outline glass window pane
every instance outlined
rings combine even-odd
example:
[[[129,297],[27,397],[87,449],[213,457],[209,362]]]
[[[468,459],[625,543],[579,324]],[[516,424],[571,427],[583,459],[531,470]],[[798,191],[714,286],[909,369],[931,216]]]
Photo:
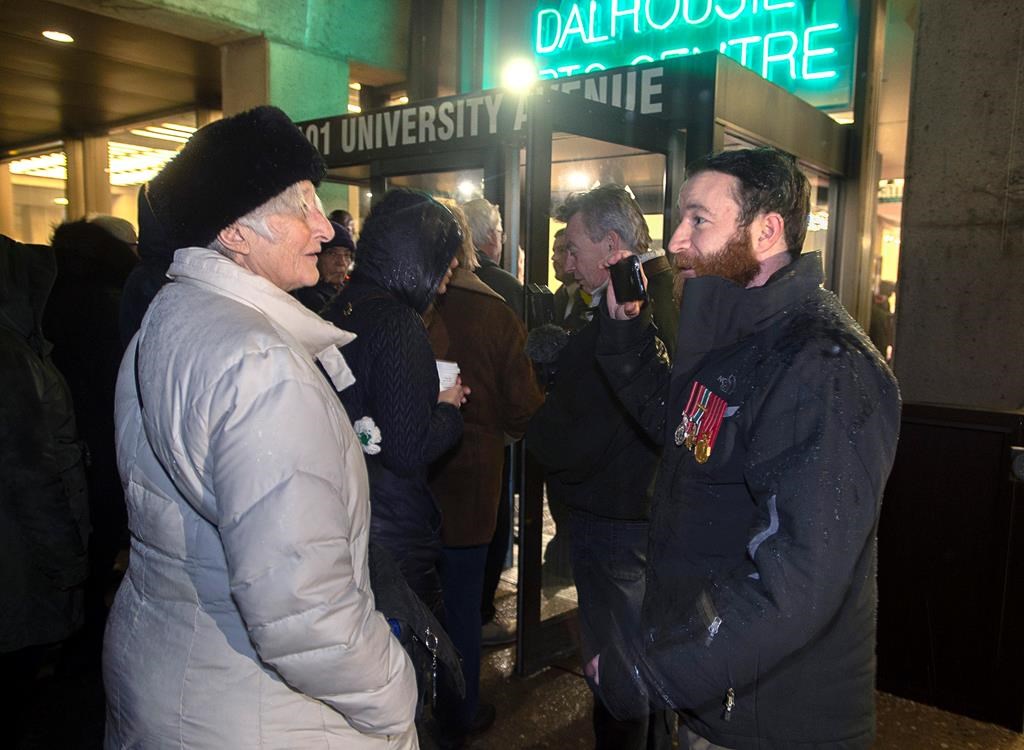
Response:
[[[52,150],[27,156],[6,162],[5,167],[10,179],[13,208],[13,218],[12,237],[18,241],[37,244],[49,244],[53,229],[65,220],[67,200],[65,195],[66,177],[66,156],[63,150]]]

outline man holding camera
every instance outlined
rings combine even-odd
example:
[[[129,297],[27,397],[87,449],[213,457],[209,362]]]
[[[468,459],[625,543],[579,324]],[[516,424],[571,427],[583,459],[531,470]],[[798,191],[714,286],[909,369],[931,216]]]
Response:
[[[801,254],[809,210],[809,186],[793,158],[772,148],[723,152],[691,165],[679,198],[681,221],[668,246],[685,284],[680,321],[680,335],[671,369],[658,358],[647,307],[608,295],[597,354],[616,394],[664,449],[653,500],[646,591],[640,626],[624,641],[606,643],[585,670],[616,716],[643,715],[651,703],[677,709],[686,727],[683,748],[820,748],[869,749],[874,738],[875,540],[882,492],[895,454],[901,405],[895,379],[869,340],[832,294],[822,289],[821,254]],[[604,262],[615,263],[623,253],[612,253]]]
[[[549,494],[562,500],[569,509],[570,560],[578,594],[583,657],[586,663],[605,643],[635,629],[644,590],[644,563],[647,544],[649,503],[648,492],[660,451],[631,418],[610,389],[595,356],[599,324],[594,314],[609,285],[609,269],[601,264],[612,251],[643,260],[655,323],[667,346],[673,343],[678,312],[672,301],[672,270],[662,251],[649,251],[650,234],[639,206],[624,188],[609,184],[568,198],[556,217],[566,222],[567,256],[566,268],[593,299],[586,325],[569,337],[557,357],[554,380],[543,406],[532,419],[527,432],[527,447],[546,468]],[[626,750],[670,747],[672,716],[664,712],[618,723],[597,700],[593,718],[598,747]]]

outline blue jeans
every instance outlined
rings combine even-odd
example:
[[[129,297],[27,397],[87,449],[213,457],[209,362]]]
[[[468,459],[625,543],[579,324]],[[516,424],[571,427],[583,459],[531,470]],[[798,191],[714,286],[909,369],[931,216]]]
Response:
[[[439,683],[439,720],[445,729],[456,732],[465,730],[471,725],[476,715],[479,703],[479,684],[481,657],[481,602],[483,581],[488,549],[488,544],[469,547],[444,547],[439,566],[445,610],[445,629],[463,660],[463,673],[466,684],[466,697],[461,701],[449,690],[444,688],[444,680]]]
[[[623,642],[638,632],[645,587],[645,571],[649,524],[645,521],[625,521],[606,519],[573,510],[570,516],[570,554],[579,603],[579,616],[583,664],[587,663],[608,644]],[[676,716],[670,711],[656,711],[649,715],[627,720],[617,720],[595,699],[593,721],[597,750],[651,750],[671,747]]]

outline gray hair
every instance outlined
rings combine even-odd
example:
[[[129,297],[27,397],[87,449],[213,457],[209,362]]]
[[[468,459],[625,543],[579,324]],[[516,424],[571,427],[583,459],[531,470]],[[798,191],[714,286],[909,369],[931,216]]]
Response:
[[[556,212],[556,219],[566,223],[578,212],[581,216],[586,233],[591,241],[599,242],[611,231],[615,231],[626,247],[636,254],[646,253],[651,244],[650,232],[639,205],[626,189],[616,184],[605,184],[586,192],[571,194]]]
[[[440,197],[435,199],[450,210],[454,216],[463,234],[463,240],[455,254],[460,267],[469,271],[475,271],[480,265],[471,236],[471,231],[465,213],[454,199]]]
[[[238,219],[234,223],[247,227],[268,241],[277,240],[268,224],[268,218],[273,215],[303,215],[311,209],[304,197],[299,183],[295,183],[264,203]],[[215,237],[207,247],[218,252],[232,259],[235,254],[220,242],[219,237]],[[314,194],[316,206],[322,213],[322,204],[318,195]]]
[[[491,232],[496,230],[501,219],[497,206],[484,199],[480,198],[465,202],[461,207],[466,217],[474,245],[477,249],[489,243]]]

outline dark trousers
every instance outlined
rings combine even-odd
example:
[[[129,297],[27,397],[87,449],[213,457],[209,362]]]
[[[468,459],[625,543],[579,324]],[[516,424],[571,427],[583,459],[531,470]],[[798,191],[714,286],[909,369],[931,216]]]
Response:
[[[645,521],[626,521],[606,519],[572,510],[569,520],[571,562],[579,601],[579,616],[583,664],[587,663],[608,644],[619,643],[639,632],[641,607],[645,589],[645,567],[649,523]],[[628,720],[616,720],[595,697],[593,721],[597,750],[659,750],[671,748],[675,717],[673,712],[660,711]]]
[[[470,727],[476,715],[479,704],[479,687],[481,656],[481,595],[488,545],[457,548],[451,547],[443,548],[440,566],[447,632],[463,661],[462,667],[466,685],[466,697],[461,701],[447,688],[445,680],[439,683],[439,708],[437,715],[443,730],[453,733],[464,731]]]
[[[482,586],[481,617],[482,624],[489,622],[494,618],[496,611],[494,602],[501,575],[504,569],[511,540],[512,493],[510,487],[510,479],[512,460],[512,447],[506,447],[500,497],[495,530],[487,550],[486,561]]]

